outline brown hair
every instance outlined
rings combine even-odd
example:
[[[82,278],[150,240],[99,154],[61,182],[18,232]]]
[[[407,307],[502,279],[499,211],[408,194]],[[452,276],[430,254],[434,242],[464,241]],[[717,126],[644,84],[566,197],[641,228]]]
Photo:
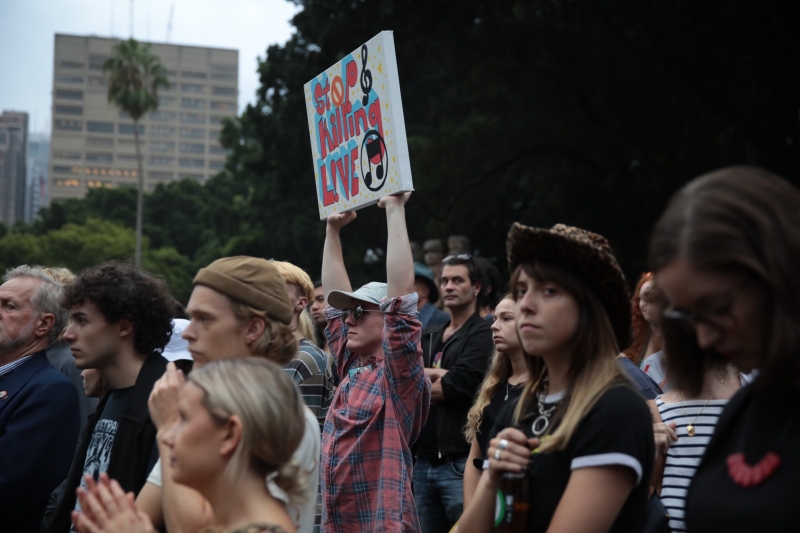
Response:
[[[571,359],[567,377],[568,389],[567,395],[555,414],[561,422],[550,438],[543,441],[539,448],[543,453],[565,449],[580,423],[603,393],[615,384],[630,384],[616,359],[619,352],[616,338],[608,313],[593,288],[576,276],[564,269],[537,260],[523,263],[512,273],[510,288],[514,294],[522,270],[537,282],[551,281],[559,285],[577,300],[579,308],[579,322],[570,347]],[[530,377],[522,392],[514,414],[515,423],[524,417],[547,373],[543,359],[525,354]]]
[[[249,347],[252,355],[263,357],[278,364],[283,366],[293,359],[298,349],[298,343],[293,334],[290,326],[271,319],[265,312],[261,312],[243,303],[225,296],[229,300],[233,312],[237,319],[243,322],[255,317],[261,318],[265,323],[265,327],[260,337],[255,340]]]
[[[729,167],[702,176],[689,183],[674,195],[656,226],[650,244],[649,260],[652,271],[658,271],[679,257],[683,257],[696,267],[718,270],[745,270],[766,294],[766,327],[760,373],[755,385],[766,387],[796,384],[800,376],[800,281],[797,270],[800,265],[800,192],[785,180],[763,169],[752,167]],[[702,386],[704,370],[710,365],[725,364],[723,358],[712,350],[702,350],[698,345],[694,331],[688,331],[669,320],[662,320],[662,327],[665,343],[665,359],[670,379],[676,387],[697,394]]]

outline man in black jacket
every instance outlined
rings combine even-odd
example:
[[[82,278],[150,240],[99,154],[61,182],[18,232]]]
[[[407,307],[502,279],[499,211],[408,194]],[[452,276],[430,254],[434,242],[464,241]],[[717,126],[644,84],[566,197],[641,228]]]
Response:
[[[441,279],[441,290],[444,303],[451,315],[450,321],[443,325],[429,327],[424,331],[422,341],[425,370],[432,382],[430,413],[416,446],[417,461],[413,473],[414,493],[423,533],[448,532],[461,515],[463,508],[463,475],[469,448],[463,434],[468,412],[484,377],[493,348],[490,324],[482,319],[477,311],[477,301],[481,290],[480,271],[470,255],[445,257]]]
[[[107,262],[82,272],[78,279],[65,288],[63,305],[69,312],[71,321],[62,338],[70,344],[76,367],[98,369],[109,388],[85,427],[67,479],[64,494],[53,517],[49,530],[54,533],[66,533],[71,530],[71,511],[81,509],[76,499],[76,488],[85,487],[84,474],[96,479],[104,472],[118,481],[124,490],[138,493],[157,459],[156,429],[150,419],[147,402],[154,384],[165,372],[167,361],[160,354],[171,335],[172,299],[163,282],[128,264],[116,262]]]

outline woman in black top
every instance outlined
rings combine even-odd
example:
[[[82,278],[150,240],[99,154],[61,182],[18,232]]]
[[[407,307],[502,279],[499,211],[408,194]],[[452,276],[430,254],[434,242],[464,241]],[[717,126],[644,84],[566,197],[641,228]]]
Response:
[[[489,468],[484,470],[474,496],[459,523],[459,533],[492,532],[496,497],[503,473],[528,471],[530,514],[529,531],[634,532],[643,530],[649,481],[655,453],[651,415],[644,399],[623,372],[616,354],[630,341],[631,319],[627,284],[607,241],[599,235],[559,224],[549,230],[513,225],[507,243],[509,266],[513,273],[510,285],[516,300],[515,312],[517,329],[525,354],[530,376],[516,405],[505,409],[498,418],[488,450]]]
[[[721,415],[688,492],[685,517],[688,532],[725,532],[800,531],[800,512],[797,507],[800,490],[800,411],[796,406],[800,386],[800,192],[784,180],[759,168],[733,167],[717,171],[694,180],[677,193],[658,222],[651,241],[650,262],[669,304],[662,316],[668,377],[677,387],[695,394],[700,391],[706,367],[729,361],[745,373],[758,370],[758,378],[731,398]]]
[[[466,508],[471,500],[477,486],[486,456],[490,432],[494,425],[497,417],[506,405],[515,403],[528,376],[528,371],[519,338],[516,331],[514,315],[514,299],[508,294],[496,305],[492,329],[495,352],[490,363],[490,367],[478,393],[476,401],[469,412],[465,435],[471,447],[464,475],[464,507]]]

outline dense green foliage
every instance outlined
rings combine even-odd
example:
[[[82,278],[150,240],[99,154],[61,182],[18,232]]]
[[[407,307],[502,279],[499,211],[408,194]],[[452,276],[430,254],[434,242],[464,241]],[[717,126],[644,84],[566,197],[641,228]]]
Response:
[[[644,269],[648,232],[671,194],[686,181],[707,171],[731,164],[758,164],[798,183],[800,87],[799,17],[792,3],[769,0],[726,0],[658,2],[653,0],[397,1],[296,0],[302,9],[293,20],[296,32],[285,45],[270,47],[259,65],[261,83],[256,102],[224,127],[221,142],[232,151],[225,170],[203,187],[189,180],[159,188],[147,197],[144,232],[155,250],[174,248],[195,269],[224,254],[247,254],[291,260],[317,276],[325,226],[318,220],[302,85],[381,30],[393,30],[416,193],[409,203],[409,224],[412,240],[467,234],[481,254],[495,259],[502,269],[506,232],[512,221],[548,226],[562,221],[607,235],[629,277]],[[71,223],[82,225],[95,216],[132,228],[135,194],[125,190],[94,190],[85,200],[64,202],[43,211],[41,220],[0,240],[5,256],[8,239],[40,238]],[[383,213],[373,206],[359,212],[359,220],[345,230],[345,256],[355,282],[383,275],[384,266],[363,261],[367,249],[386,246]]]

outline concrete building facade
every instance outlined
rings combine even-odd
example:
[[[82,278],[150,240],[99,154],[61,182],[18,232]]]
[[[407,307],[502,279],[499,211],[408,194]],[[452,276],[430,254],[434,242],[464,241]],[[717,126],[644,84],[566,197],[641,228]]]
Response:
[[[55,34],[52,130],[49,173],[49,202],[86,196],[88,189],[102,187],[137,186],[138,176],[132,119],[107,101],[107,88],[102,66],[119,40],[101,37]],[[159,92],[159,109],[141,118],[139,128],[146,190],[152,190],[159,183],[188,178],[203,182],[223,168],[227,153],[218,142],[222,119],[236,116],[238,107],[238,50],[151,43],[153,51],[167,70],[170,88]]]
[[[19,220],[24,220],[26,184],[27,150],[29,118],[27,113],[4,110],[0,116],[0,221],[9,227]]]

